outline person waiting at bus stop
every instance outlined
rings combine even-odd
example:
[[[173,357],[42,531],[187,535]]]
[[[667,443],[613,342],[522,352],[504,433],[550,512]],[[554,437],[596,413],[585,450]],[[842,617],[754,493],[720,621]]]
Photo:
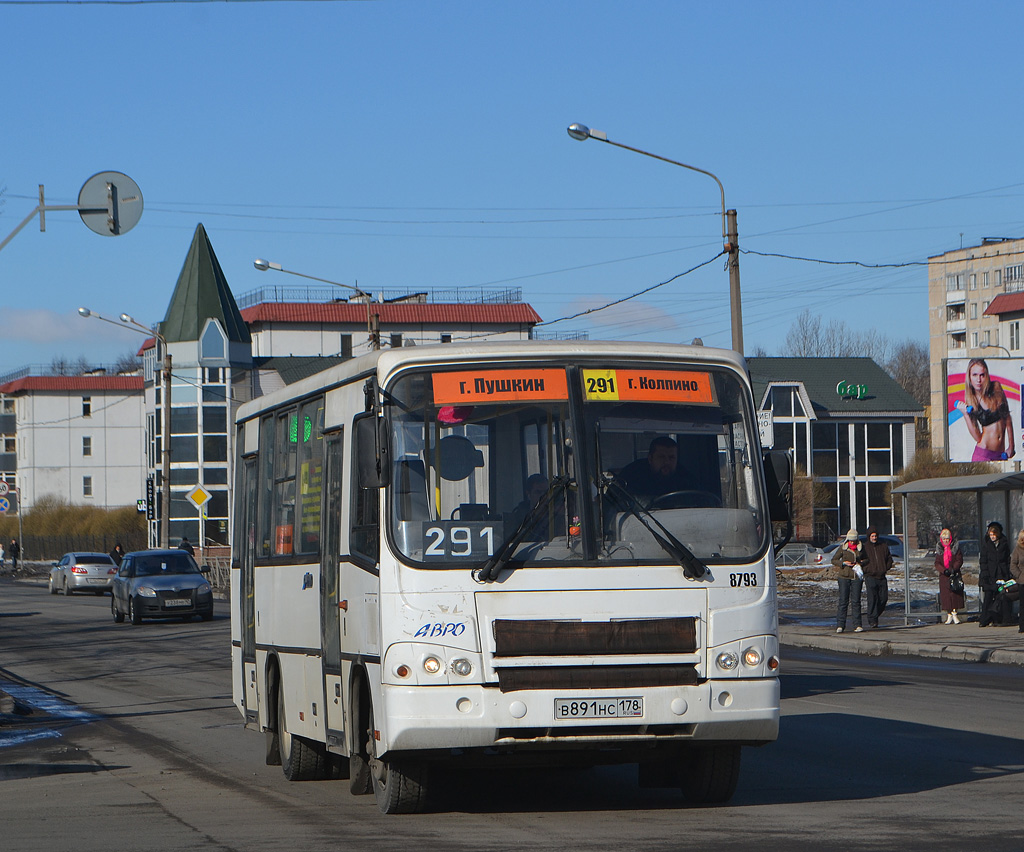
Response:
[[[867,616],[869,628],[878,628],[880,615],[884,612],[888,599],[887,572],[893,568],[893,559],[887,543],[879,540],[877,528],[873,525],[867,529],[867,541],[863,544],[866,561],[863,568],[867,602]]]
[[[1010,567],[1011,549],[1000,522],[993,522],[988,525],[986,538],[981,541],[979,557],[979,570],[978,583],[982,598],[979,611],[979,627],[985,627],[991,625],[999,626],[1009,624],[1011,620],[1012,606],[1004,595],[998,593],[1001,585],[1011,578]]]
[[[866,558],[857,530],[851,528],[848,532],[844,543],[834,551],[832,561],[839,587],[839,593],[837,609],[837,633],[843,633],[846,628],[851,603],[853,608],[854,632],[862,632],[861,596]]]

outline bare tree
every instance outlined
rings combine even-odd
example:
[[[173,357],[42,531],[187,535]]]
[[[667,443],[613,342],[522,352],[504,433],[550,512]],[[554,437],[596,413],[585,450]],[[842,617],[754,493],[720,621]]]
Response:
[[[119,356],[114,366],[115,373],[120,374],[131,374],[140,370],[142,365],[140,360],[133,350]]]
[[[825,324],[821,316],[813,314],[806,308],[796,319],[788,332],[782,351],[783,355],[793,357],[869,357],[881,365],[890,359],[893,347],[890,341],[873,329],[862,331],[850,328],[844,321],[832,320]]]
[[[90,366],[87,360],[81,355],[76,359],[71,359],[64,356],[55,356],[51,362],[50,367],[50,374],[56,376],[79,376],[84,374],[89,371]]]
[[[893,378],[922,406],[928,406],[930,402],[930,355],[926,345],[918,341],[906,341],[895,346],[892,356],[884,366]]]

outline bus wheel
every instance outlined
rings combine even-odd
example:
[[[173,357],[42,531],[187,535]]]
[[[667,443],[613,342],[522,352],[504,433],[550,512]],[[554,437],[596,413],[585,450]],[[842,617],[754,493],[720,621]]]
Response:
[[[375,797],[380,811],[385,814],[419,813],[425,809],[427,789],[428,764],[418,761],[398,762],[373,756],[370,760],[370,769]],[[370,717],[371,731],[373,728],[373,717],[371,706]]]
[[[327,777],[327,750],[320,745],[288,732],[286,727],[283,689],[280,684],[277,691],[277,737],[282,770],[287,780],[294,781],[320,780]]]
[[[728,802],[734,794],[738,782],[741,759],[741,746],[733,744],[718,744],[697,747],[684,753],[680,776],[681,780],[680,786],[683,794],[688,801],[695,804],[722,804]]]

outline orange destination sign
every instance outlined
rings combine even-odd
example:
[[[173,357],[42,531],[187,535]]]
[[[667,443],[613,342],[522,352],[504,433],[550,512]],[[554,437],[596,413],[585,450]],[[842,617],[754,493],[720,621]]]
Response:
[[[582,372],[586,400],[599,401],[610,400],[703,403],[710,403],[714,401],[710,374],[702,372],[663,370],[611,369],[602,370],[586,369]]]
[[[563,400],[568,398],[566,377],[564,369],[521,369],[479,370],[433,373],[434,402],[438,405],[456,405],[472,403],[553,400]]]

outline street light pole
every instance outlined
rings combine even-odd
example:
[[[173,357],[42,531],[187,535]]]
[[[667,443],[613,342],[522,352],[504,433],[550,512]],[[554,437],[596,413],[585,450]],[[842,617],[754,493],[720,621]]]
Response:
[[[720,191],[721,205],[722,231],[724,250],[727,254],[730,285],[730,307],[733,349],[742,354],[743,350],[743,341],[737,215],[734,209],[726,210],[724,187],[718,177],[709,171],[621,143],[610,140],[605,132],[593,129],[575,122],[567,128],[568,135],[575,140],[582,141],[590,138],[709,176],[716,182]]]
[[[1005,347],[998,344],[994,344],[986,341],[987,342],[981,342],[978,344],[978,348],[983,349],[991,348],[996,349],[1000,349],[1005,352],[1007,357],[1013,357],[1009,350]]]
[[[366,299],[367,313],[367,326],[370,344],[372,349],[376,350],[380,348],[379,315],[371,315],[371,305],[372,297],[357,287],[291,270],[284,269],[281,264],[269,261],[258,257],[253,263],[254,267],[260,271],[273,270],[353,290],[356,294]]]
[[[77,312],[84,317],[91,317],[147,336],[154,336],[159,342],[163,351],[162,381],[163,385],[162,406],[163,411],[161,437],[162,450],[161,487],[161,516],[159,520],[160,536],[160,546],[166,550],[169,546],[170,494],[170,469],[171,451],[170,447],[171,425],[171,380],[172,360],[166,339],[161,333],[146,327],[126,313],[121,314],[119,323],[97,314],[82,306]]]

